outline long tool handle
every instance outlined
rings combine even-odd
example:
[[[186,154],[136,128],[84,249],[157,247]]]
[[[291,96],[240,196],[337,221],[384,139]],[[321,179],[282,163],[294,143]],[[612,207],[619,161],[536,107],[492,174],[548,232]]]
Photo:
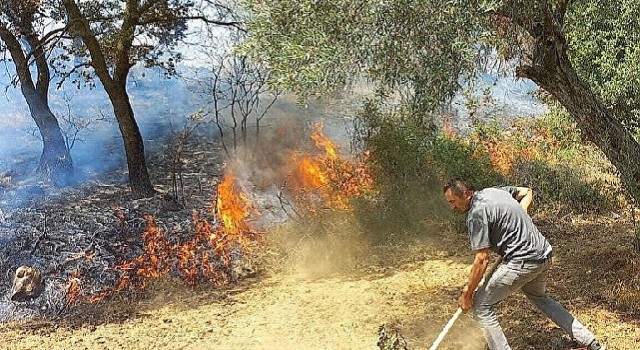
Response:
[[[445,326],[434,342],[432,346],[428,349],[431,350],[436,350],[439,345],[452,327],[455,322],[462,312],[463,310],[459,307],[454,314]]]
[[[460,307],[457,310],[445,326],[432,345],[428,350],[436,350],[437,348],[462,312],[463,311]],[[497,268],[503,261],[502,256],[493,262],[487,269],[479,285],[483,285],[487,281],[489,280]]]

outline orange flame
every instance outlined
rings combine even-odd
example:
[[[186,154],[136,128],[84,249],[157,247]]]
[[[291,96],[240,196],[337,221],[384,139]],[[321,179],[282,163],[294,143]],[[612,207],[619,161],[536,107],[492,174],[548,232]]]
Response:
[[[220,225],[214,226],[194,213],[192,217],[195,233],[191,240],[181,243],[171,243],[163,231],[155,225],[153,217],[147,216],[147,229],[142,233],[144,252],[133,260],[125,262],[116,267],[120,272],[120,278],[112,289],[101,292],[88,298],[89,302],[96,303],[113,294],[131,288],[142,290],[146,288],[148,281],[168,275],[172,271],[176,272],[187,285],[197,285],[201,280],[206,280],[216,285],[222,285],[230,282],[230,255],[236,246],[241,253],[248,250],[249,238],[254,238],[254,232],[247,222],[253,208],[247,196],[241,192],[236,180],[231,174],[227,174],[219,185],[214,213]]]
[[[252,206],[246,195],[239,190],[233,174],[229,173],[225,177],[222,183],[218,184],[218,190],[216,202],[216,213],[221,222],[222,228],[226,234],[236,235],[240,232],[244,232],[249,231],[247,224],[247,219],[250,213]]]
[[[326,158],[334,160],[338,158],[337,148],[323,133],[323,124],[317,123],[315,126],[315,130],[311,133],[311,138],[315,143],[318,149],[324,150]]]
[[[80,282],[81,272],[78,270],[74,270],[71,274],[67,282],[66,287],[67,293],[65,297],[67,304],[73,304],[78,302],[80,294]]]
[[[326,170],[324,164],[324,159],[316,157],[294,155],[291,160],[298,166],[295,170],[296,179],[298,183],[298,187],[301,189],[317,189],[329,184],[329,175]]]
[[[368,157],[367,151],[362,159],[352,162],[342,159],[338,155],[338,147],[322,133],[323,125],[317,123],[311,137],[320,153],[313,155],[307,155],[293,154],[291,158],[294,165],[292,177],[293,187],[297,197],[296,203],[312,213],[317,212],[317,205],[330,209],[345,210],[351,209],[350,200],[355,197],[361,196],[371,192],[373,188],[373,181],[366,164]]]

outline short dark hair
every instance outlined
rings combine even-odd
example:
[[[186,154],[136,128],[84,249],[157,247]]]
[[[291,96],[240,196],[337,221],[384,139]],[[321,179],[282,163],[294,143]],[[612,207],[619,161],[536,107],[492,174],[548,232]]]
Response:
[[[452,178],[445,184],[443,188],[443,193],[450,189],[452,193],[457,196],[461,196],[465,190],[475,191],[474,185],[469,181],[465,179],[459,178]]]

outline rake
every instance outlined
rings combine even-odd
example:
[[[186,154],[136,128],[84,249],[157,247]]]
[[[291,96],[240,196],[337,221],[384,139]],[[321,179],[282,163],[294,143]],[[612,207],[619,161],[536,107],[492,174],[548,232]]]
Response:
[[[442,341],[462,312],[463,311],[459,306],[458,308],[454,314],[451,318],[447,323],[430,348],[428,349],[431,350],[436,350]]]

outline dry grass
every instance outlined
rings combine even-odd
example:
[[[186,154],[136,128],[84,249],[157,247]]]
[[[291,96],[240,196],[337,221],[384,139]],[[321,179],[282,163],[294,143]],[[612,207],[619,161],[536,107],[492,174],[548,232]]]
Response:
[[[417,237],[373,245],[360,237],[354,241],[347,235],[333,235],[327,243],[298,236],[296,242],[278,247],[305,248],[296,254],[286,257],[283,251],[271,246],[265,249],[273,262],[288,264],[288,268],[266,268],[258,278],[245,280],[241,284],[222,290],[201,287],[191,289],[172,281],[157,282],[146,294],[134,299],[120,298],[97,309],[80,309],[63,322],[46,322],[6,325],[0,335],[0,348],[9,349],[269,349],[375,349],[378,327],[383,323],[394,325],[408,341],[410,350],[428,347],[456,308],[455,301],[466,276],[471,258],[465,235],[447,230],[431,238]],[[554,244],[556,257],[549,288],[552,294],[614,350],[635,350],[640,339],[638,277],[639,259],[631,248],[633,225],[621,219],[567,217],[563,220],[541,222],[539,226]],[[542,350],[570,347],[571,343],[564,333],[532,309],[521,295],[514,295],[500,307],[502,324],[515,350]],[[479,331],[467,316],[463,316],[442,344],[441,350],[483,349]],[[315,259],[322,268],[312,265]]]

